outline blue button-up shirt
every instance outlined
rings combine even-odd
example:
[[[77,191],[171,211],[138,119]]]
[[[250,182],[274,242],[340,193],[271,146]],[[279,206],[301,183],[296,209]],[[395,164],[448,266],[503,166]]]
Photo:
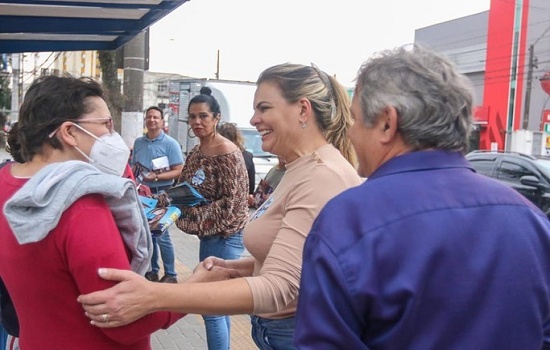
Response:
[[[398,156],[383,164],[364,184],[346,191],[329,202],[318,216],[305,243],[302,274],[297,313],[295,341],[300,349],[538,349],[550,347],[550,223],[541,211],[516,192],[496,181],[475,173],[461,154],[441,151],[420,151]]]

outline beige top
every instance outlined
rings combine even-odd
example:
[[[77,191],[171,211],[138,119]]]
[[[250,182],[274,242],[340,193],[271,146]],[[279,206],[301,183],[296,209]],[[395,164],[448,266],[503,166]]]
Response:
[[[311,154],[303,156],[295,161],[286,165],[286,172],[277,188],[267,200],[251,217],[244,230],[244,244],[255,260],[253,277],[245,278],[251,287],[254,303],[253,314],[266,318],[276,319],[294,316],[296,308],[301,271],[303,245],[315,218],[327,201],[347,188],[359,185],[362,181],[355,170],[333,145],[328,144],[321,147]]]

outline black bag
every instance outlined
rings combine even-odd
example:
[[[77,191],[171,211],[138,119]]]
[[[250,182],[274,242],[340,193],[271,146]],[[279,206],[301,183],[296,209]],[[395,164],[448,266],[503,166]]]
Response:
[[[10,336],[19,337],[19,325],[17,315],[13,303],[9,294],[1,278],[0,281],[0,320],[4,328]]]

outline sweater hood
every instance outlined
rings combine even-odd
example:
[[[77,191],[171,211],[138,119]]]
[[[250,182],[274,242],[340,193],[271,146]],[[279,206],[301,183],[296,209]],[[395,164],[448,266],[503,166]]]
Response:
[[[16,238],[20,244],[37,242],[45,238],[57,225],[64,211],[81,197],[90,194],[99,194],[103,195],[112,212],[122,237],[132,254],[131,264],[132,270],[143,275],[148,269],[152,252],[152,245],[151,236],[147,220],[140,204],[135,185],[131,180],[103,173],[88,163],[76,160],[49,164],[32,177],[28,182],[7,201],[4,207],[4,214]]]

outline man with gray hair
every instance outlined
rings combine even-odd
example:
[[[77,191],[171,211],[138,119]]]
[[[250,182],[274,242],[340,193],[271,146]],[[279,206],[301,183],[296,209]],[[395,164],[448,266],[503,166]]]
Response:
[[[355,122],[348,134],[358,155],[360,175],[369,178],[363,184],[344,192],[328,202],[316,220],[305,243],[296,324],[295,344],[303,349],[550,349],[550,223],[542,212],[517,192],[489,178],[475,173],[465,158],[471,125],[472,97],[470,85],[449,60],[429,50],[416,46],[411,49],[400,48],[380,53],[363,64],[359,72],[351,109]]]

